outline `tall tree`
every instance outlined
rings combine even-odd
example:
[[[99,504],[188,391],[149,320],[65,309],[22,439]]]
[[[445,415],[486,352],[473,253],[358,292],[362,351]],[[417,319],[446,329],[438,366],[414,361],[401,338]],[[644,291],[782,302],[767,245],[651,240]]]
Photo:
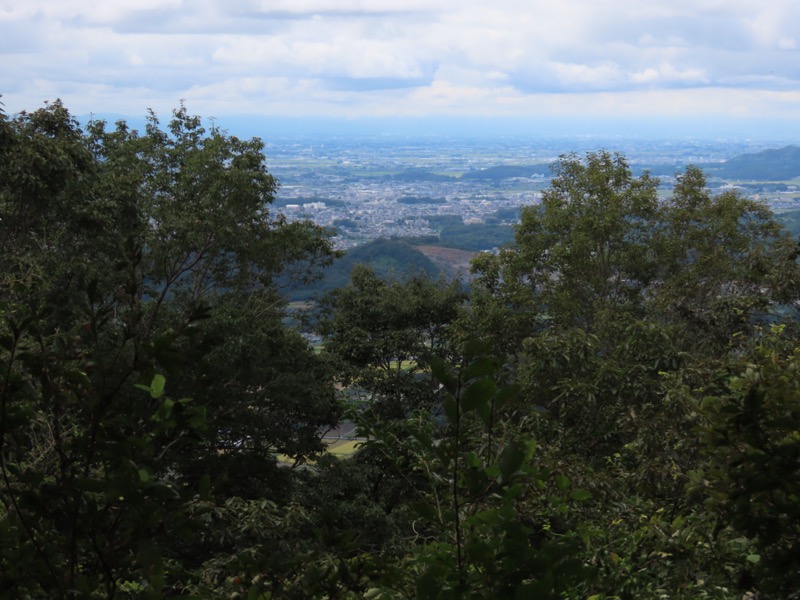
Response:
[[[649,527],[630,536],[616,533],[614,527],[596,530],[595,547],[614,548],[606,590],[624,597],[640,597],[658,589],[673,589],[675,597],[715,597],[736,586],[738,562],[744,561],[748,546],[775,539],[783,544],[772,565],[787,564],[785,550],[795,545],[794,532],[777,536],[769,519],[750,523],[749,535],[758,530],[758,539],[733,541],[730,535],[712,536],[718,515],[708,512],[696,495],[687,494],[688,483],[705,464],[704,442],[729,436],[732,424],[719,417],[710,434],[699,438],[695,430],[701,396],[725,397],[728,361],[741,362],[764,321],[775,321],[790,313],[797,276],[796,247],[763,204],[744,198],[734,190],[712,195],[700,170],[692,167],[680,174],[671,198],[658,200],[655,181],[646,176],[634,178],[623,159],[603,152],[589,154],[582,160],[571,154],[556,164],[556,176],[541,205],[525,208],[515,242],[496,257],[482,257],[474,264],[479,301],[473,322],[478,330],[513,342],[522,401],[516,404],[515,420],[539,441],[543,458],[565,464],[566,472],[578,473],[602,505],[593,519],[624,523],[635,531],[624,510],[652,515],[652,526],[671,533],[660,540]],[[763,497],[747,487],[755,465],[764,463],[739,454],[743,444],[729,452],[712,453],[740,471],[719,485],[737,490],[728,508],[740,527],[748,513],[739,491],[744,488],[764,509]],[[707,554],[690,552],[682,540],[699,535],[719,559],[715,564]],[[617,568],[628,561],[628,580],[623,584]],[[697,579],[692,562],[703,563],[704,577]],[[635,572],[659,572],[653,579],[634,577]],[[781,458],[772,465],[790,473]],[[784,433],[770,420],[771,432]],[[735,427],[745,426],[738,415]]]
[[[320,326],[325,338],[325,352],[337,363],[342,384],[367,392],[367,401],[386,416],[402,417],[410,410],[428,404],[431,399],[431,378],[424,376],[433,355],[448,354],[450,340],[448,327],[455,319],[466,296],[460,281],[432,280],[422,273],[401,281],[384,281],[367,267],[358,266],[352,271],[350,284],[334,292],[327,300],[326,314]]]
[[[708,190],[702,170],[692,166],[678,176],[672,196],[660,201],[657,195],[658,181],[645,174],[634,178],[624,157],[603,151],[581,158],[571,154],[554,164],[555,175],[550,188],[544,192],[541,205],[525,207],[514,242],[497,257],[483,256],[473,264],[483,309],[491,306],[491,296],[497,296],[496,311],[508,307],[529,316],[524,320],[510,313],[497,321],[515,323],[506,334],[517,337],[526,335],[517,325],[526,324],[528,333],[544,322],[559,326],[578,327],[595,334],[599,327],[623,326],[646,315],[683,327],[687,340],[700,344],[702,337],[723,344],[753,318],[774,308],[774,303],[792,300],[796,247],[765,205],[728,190],[716,196]]]
[[[651,242],[659,212],[657,193],[658,181],[645,174],[635,179],[624,157],[603,152],[589,153],[583,161],[575,155],[566,156],[554,165],[555,176],[549,189],[544,192],[541,207],[528,207],[523,210],[522,221],[517,231],[517,255],[515,262],[518,277],[524,277],[538,287],[547,310],[559,323],[592,329],[603,312],[637,311],[641,301],[641,292],[656,276],[656,261]]]
[[[276,489],[275,452],[305,455],[319,450],[318,427],[338,420],[328,371],[298,334],[283,327],[283,299],[274,282],[275,275],[296,265],[295,275],[305,277],[333,254],[324,231],[309,223],[290,224],[269,214],[277,183],[265,168],[261,140],[239,140],[214,127],[207,130],[181,106],[164,129],[152,113],[142,135],[121,122],[109,131],[103,122],[91,122],[84,131],[59,101],[38,110],[1,121],[3,179],[0,183],[0,243],[2,247],[2,348],[0,352],[0,471],[0,515],[2,590],[16,596],[70,597],[74,594],[116,596],[122,589],[160,598],[169,582],[164,573],[164,559],[201,560],[180,541],[189,501],[202,489],[255,497]],[[249,464],[249,481],[235,466]]]
[[[796,246],[765,204],[743,197],[733,189],[714,196],[707,188],[705,176],[698,167],[688,167],[678,178],[673,193],[664,204],[662,222],[657,233],[657,248],[660,274],[651,296],[654,310],[669,322],[680,328],[687,344],[704,347],[715,344],[718,349],[726,349],[734,336],[751,331],[754,325],[777,315],[776,305],[787,301],[794,293],[792,287],[797,275]]]

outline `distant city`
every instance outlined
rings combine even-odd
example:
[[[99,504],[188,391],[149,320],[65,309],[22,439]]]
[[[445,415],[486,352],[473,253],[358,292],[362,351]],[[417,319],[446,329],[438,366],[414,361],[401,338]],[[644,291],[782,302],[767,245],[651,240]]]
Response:
[[[574,152],[579,155],[603,148],[624,154],[636,175],[646,170],[659,178],[665,195],[674,183],[674,175],[690,164],[698,165],[708,172],[708,183],[711,188],[739,185],[743,194],[764,200],[777,212],[800,208],[800,192],[792,180],[777,186],[718,177],[713,172],[728,159],[776,147],[776,142],[684,139],[662,141],[584,137],[531,139],[466,139],[387,136],[341,137],[322,137],[283,138],[268,140],[266,150],[268,167],[281,183],[275,207],[290,220],[307,219],[336,230],[335,245],[343,250],[381,237],[407,237],[435,235],[440,221],[458,216],[464,224],[490,223],[505,225],[516,223],[520,206],[537,203],[550,183],[549,166],[562,154]]]

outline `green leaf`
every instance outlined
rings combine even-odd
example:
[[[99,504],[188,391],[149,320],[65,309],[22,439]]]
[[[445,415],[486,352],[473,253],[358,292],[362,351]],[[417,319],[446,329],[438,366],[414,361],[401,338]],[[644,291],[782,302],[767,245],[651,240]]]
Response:
[[[467,342],[464,347],[464,356],[468,358],[479,357],[482,355],[488,355],[492,353],[492,342],[488,339],[474,339]]]
[[[171,415],[175,402],[169,398],[164,400],[163,407],[164,418],[169,419]]]
[[[199,431],[203,431],[207,428],[206,415],[206,406],[200,406],[198,407],[194,407],[190,413],[189,423],[192,428]]]
[[[486,356],[483,356],[478,358],[473,362],[467,366],[463,373],[464,380],[467,380],[491,376],[496,372],[496,365],[494,359]]]
[[[166,381],[164,376],[160,374],[155,374],[151,382],[150,387],[150,391],[151,397],[156,399],[161,397],[164,393],[165,381]]]
[[[506,482],[510,480],[519,470],[522,466],[526,458],[526,450],[524,446],[518,442],[512,442],[504,448],[501,453],[498,461],[501,473],[502,480]]]
[[[592,498],[592,494],[586,490],[578,488],[572,490],[571,495],[570,493],[572,499],[578,501],[584,501]]]
[[[151,419],[155,422],[162,422],[170,419],[175,403],[172,399],[166,398],[163,403],[156,412],[152,415]]]
[[[473,452],[468,452],[465,458],[466,462],[470,467],[475,468],[479,468],[482,466],[482,462],[480,458]]]
[[[475,411],[488,410],[496,388],[495,384],[491,379],[485,378],[476,381],[469,385],[463,393],[461,399],[462,408],[464,412]]]

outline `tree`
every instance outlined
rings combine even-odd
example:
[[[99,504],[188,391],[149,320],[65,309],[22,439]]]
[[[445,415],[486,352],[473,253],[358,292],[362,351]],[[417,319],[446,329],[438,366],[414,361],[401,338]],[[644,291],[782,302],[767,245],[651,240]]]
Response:
[[[172,582],[164,574],[164,562],[178,559],[188,564],[202,560],[202,551],[185,545],[190,503],[197,493],[234,493],[252,497],[281,491],[272,466],[278,451],[300,456],[319,451],[318,428],[339,418],[328,371],[298,335],[282,326],[283,301],[274,276],[290,269],[300,279],[312,277],[315,264],[323,264],[333,255],[324,230],[309,223],[290,224],[269,214],[277,183],[265,169],[261,140],[239,140],[214,127],[208,131],[181,106],[164,131],[152,112],[142,135],[120,122],[109,132],[104,122],[92,122],[83,130],[59,101],[33,112],[0,122],[2,171],[8,175],[0,183],[0,243],[2,247],[2,343],[0,366],[2,476],[0,524],[3,589],[16,596],[63,597],[77,593],[113,597],[131,591],[159,598]],[[251,481],[236,481],[241,472],[229,467],[207,476],[213,464],[250,464]]]
[[[690,362],[720,360],[728,347],[764,318],[778,319],[778,307],[798,268],[793,258],[794,247],[766,207],[729,191],[714,197],[707,191],[701,170],[691,167],[681,176],[670,200],[658,202],[656,181],[646,175],[634,179],[623,157],[602,152],[588,154],[584,161],[570,154],[554,166],[555,177],[540,206],[525,207],[515,243],[496,256],[480,256],[472,266],[477,273],[472,329],[508,341],[521,358],[521,377],[534,404],[549,413],[562,432],[569,432],[568,447],[581,438],[600,459],[639,436],[629,417],[662,414],[665,389],[662,374],[680,371]]]
[[[798,574],[800,550],[800,512],[797,501],[800,490],[800,406],[797,401],[800,396],[800,358],[795,339],[787,334],[785,326],[774,325],[754,339],[748,351],[732,358],[718,388],[695,400],[701,419],[697,427],[704,442],[708,461],[692,474],[691,492],[704,496],[709,507],[720,515],[723,526],[730,528],[734,535],[745,536],[750,544],[750,552],[741,557],[738,567],[742,585],[762,592],[769,597],[797,598],[800,581]]]
[[[544,192],[541,207],[525,207],[517,233],[515,254],[512,263],[515,277],[523,277],[542,294],[541,302],[557,322],[569,326],[574,325],[591,330],[605,313],[630,312],[637,315],[642,300],[641,292],[656,276],[657,257],[653,251],[652,240],[659,214],[657,194],[658,181],[645,174],[635,179],[624,157],[603,151],[587,154],[584,162],[575,155],[567,155],[554,165],[555,176],[549,189]]]
[[[745,198],[733,190],[712,196],[700,169],[690,166],[679,177],[671,197],[660,202],[657,193],[658,182],[646,174],[634,179],[624,157],[605,152],[589,153],[584,160],[569,154],[553,165],[555,176],[540,205],[525,207],[515,241],[495,258],[483,256],[473,265],[480,294],[496,295],[499,304],[527,314],[528,332],[546,317],[555,326],[578,327],[595,334],[599,328],[617,324],[623,329],[632,321],[647,315],[681,326],[688,342],[701,343],[704,338],[722,344],[749,323],[749,319],[761,316],[797,296],[793,287],[796,247],[765,205]],[[508,335],[524,335],[515,324]]]
[[[334,292],[327,300],[326,314],[320,326],[325,342],[325,353],[335,361],[342,385],[364,390],[367,395],[366,402],[385,417],[402,418],[408,411],[431,402],[431,378],[424,376],[432,356],[449,352],[450,334],[448,330],[465,298],[460,282],[433,281],[422,273],[402,281],[383,281],[367,267],[358,266],[352,270],[351,284]]]
[[[672,195],[665,204],[663,222],[659,229],[657,241],[660,275],[651,298],[655,312],[682,330],[679,335],[689,344],[707,349],[711,344],[722,350],[737,336],[751,331],[754,325],[778,316],[777,305],[786,302],[794,294],[792,282],[796,281],[797,265],[794,259],[796,245],[764,204],[743,197],[735,191],[726,191],[714,197],[707,188],[704,175],[699,168],[689,167],[680,175]]]
[[[407,524],[406,549],[399,571],[387,573],[376,582],[371,592],[380,597],[454,598],[563,597],[567,590],[576,590],[591,579],[591,570],[586,568],[580,557],[581,544],[569,508],[590,496],[536,460],[536,442],[523,434],[507,416],[517,400],[518,387],[507,382],[509,374],[504,359],[496,354],[490,340],[471,340],[461,343],[454,358],[433,357],[430,370],[438,385],[441,412],[422,409],[411,412],[405,419],[375,421],[367,429],[368,439],[358,456],[381,457],[382,471],[401,485],[405,507],[415,518]]]
[[[791,314],[797,270],[796,248],[765,206],[732,192],[711,195],[700,170],[691,167],[680,175],[672,197],[659,202],[654,179],[633,178],[623,158],[603,152],[588,154],[583,161],[571,154],[556,164],[555,177],[540,206],[525,207],[515,242],[496,256],[482,256],[472,265],[477,274],[471,328],[504,341],[517,358],[514,363],[522,401],[516,404],[513,421],[538,441],[540,458],[560,464],[565,474],[593,493],[599,504],[587,506],[586,522],[624,523],[624,531],[603,526],[586,535],[595,549],[591,561],[605,565],[598,589],[625,597],[661,593],[676,597],[721,597],[736,585],[737,570],[754,542],[714,534],[719,517],[706,509],[697,495],[687,493],[690,479],[704,466],[707,439],[696,434],[698,395],[724,395],[723,374],[730,360],[741,361],[760,325]],[[626,515],[632,510],[649,524],[641,528]],[[734,451],[731,463],[746,460]],[[659,575],[652,578],[633,576],[643,572]],[[711,429],[722,435],[720,420]],[[782,430],[771,423],[769,435]],[[791,534],[781,547],[792,547]],[[702,577],[692,566],[702,564]],[[695,548],[692,538],[704,540]]]

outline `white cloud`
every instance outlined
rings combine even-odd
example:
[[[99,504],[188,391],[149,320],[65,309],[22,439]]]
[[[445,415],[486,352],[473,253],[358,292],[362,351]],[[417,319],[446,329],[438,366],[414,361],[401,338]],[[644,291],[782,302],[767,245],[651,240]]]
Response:
[[[412,10],[421,10],[426,11],[447,9],[452,3],[445,0],[382,0],[378,2],[371,0],[337,0],[334,4],[329,0],[262,0],[251,3],[252,7],[265,12],[281,12],[301,14],[316,13],[352,13],[361,14],[375,12],[406,12]]]
[[[619,69],[616,65],[607,63],[595,66],[591,65],[571,63],[553,63],[550,65],[559,82],[565,87],[594,88],[604,88],[611,87],[614,81],[618,79],[621,75]]]
[[[642,114],[703,114],[707,111],[754,114],[770,112],[800,119],[800,104],[795,103],[794,89],[799,89],[796,23],[800,22],[800,4],[793,0],[617,0],[612,3],[575,0],[336,0],[4,0],[0,10],[0,88],[8,111],[31,108],[60,95],[73,110],[115,111],[132,110],[137,114],[159,102],[166,111],[182,97],[217,111],[301,114],[497,114],[554,112]]]
[[[48,20],[80,20],[87,23],[102,24],[118,22],[127,18],[133,14],[157,10],[178,9],[182,7],[182,0],[115,0],[111,2],[104,0],[10,0],[11,12],[26,18],[36,17]]]
[[[800,15],[800,7],[792,6],[779,2],[774,5],[766,5],[755,14],[749,16],[745,19],[747,26],[756,45],[763,48],[795,49],[794,39],[792,35],[795,31]]]
[[[651,67],[639,72],[631,74],[630,78],[634,83],[651,84],[665,84],[674,83],[697,84],[704,84],[708,82],[708,78],[702,70],[698,69],[679,69],[668,63],[663,63],[656,67]]]

